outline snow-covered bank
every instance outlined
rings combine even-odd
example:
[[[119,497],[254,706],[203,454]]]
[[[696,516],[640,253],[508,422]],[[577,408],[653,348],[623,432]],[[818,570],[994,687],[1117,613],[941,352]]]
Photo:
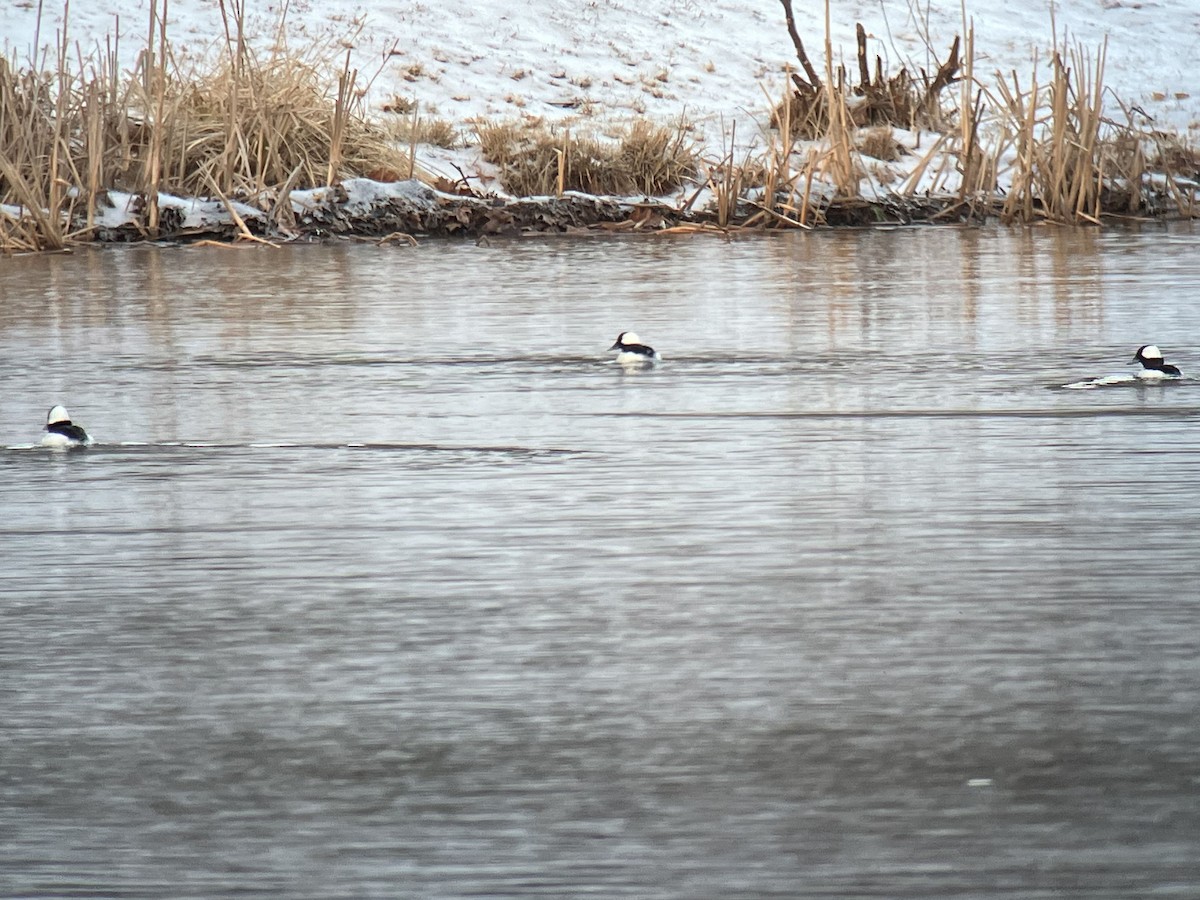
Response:
[[[246,11],[246,37],[264,49],[281,43],[318,64],[304,80],[316,134],[309,141],[294,138],[291,93],[266,93],[258,64],[227,38],[234,21],[206,4],[117,0],[113,9],[38,14],[32,4],[0,10],[11,25],[6,41],[16,65],[57,61],[54,46],[69,46],[58,93],[23,101],[31,109],[56,108],[56,115],[29,119],[55,136],[40,151],[28,140],[4,174],[2,201],[26,205],[57,246],[68,233],[120,240],[129,235],[188,237],[208,231],[285,237],[343,231],[348,222],[370,235],[387,229],[434,233],[555,230],[633,220],[637,196],[613,201],[625,220],[594,198],[530,198],[523,206],[508,194],[646,190],[671,209],[662,226],[688,221],[789,225],[972,219],[1098,221],[1104,216],[1193,214],[1197,158],[1177,141],[1196,127],[1191,91],[1146,88],[1147,69],[1131,68],[1128,48],[1148,46],[1142,27],[1157,40],[1185,41],[1189,28],[1163,28],[1164,9],[1105,9],[1125,30],[1087,40],[1101,16],[1018,4],[1002,16],[964,19],[932,5],[839,8],[831,19],[834,65],[845,63],[844,43],[860,20],[868,27],[861,63],[888,78],[905,68],[913,76],[893,92],[882,80],[831,102],[822,90],[808,93],[796,113],[812,125],[798,143],[766,127],[797,57],[784,25],[783,4],[652,2],[632,10],[617,0],[595,0],[581,9],[546,0],[512,10],[415,3],[371,5],[368,13],[349,3],[262,5]],[[701,150],[676,168],[696,182],[568,180],[595,160],[569,143],[583,132],[601,136],[606,147],[631,120],[683,121]],[[205,80],[203,69],[139,72],[124,83],[154,90],[102,114],[86,103],[68,112],[55,97],[84,96],[96,47],[131,66],[157,13],[165,8],[171,60],[200,59],[233,76]],[[512,167],[503,185],[470,134],[526,129],[494,123],[515,119],[551,127],[545,159],[533,158],[534,177],[515,187]],[[349,85],[356,85],[367,116],[398,126],[435,115],[466,140],[457,148],[418,144],[416,168],[396,150],[399,132],[367,126],[351,109]],[[390,181],[418,171],[439,192],[432,207],[411,211],[413,200],[376,181],[365,213],[344,185],[357,174]],[[962,69],[948,46],[969,28],[975,37],[970,80],[926,93],[923,80],[945,61],[936,83]],[[825,24],[808,6],[797,13],[797,24],[819,73],[823,70]],[[374,158],[343,153],[345,122],[372,134]],[[326,185],[320,202],[337,214],[310,216],[305,198],[290,188]],[[1066,68],[1042,68],[1053,20]],[[279,149],[311,146],[319,158],[279,164]],[[42,163],[70,145],[73,168],[48,173]],[[178,199],[165,191],[216,195],[217,201]],[[523,163],[532,157],[522,137],[511,154]],[[867,128],[879,108],[886,110],[880,135]],[[209,115],[203,140],[189,115]],[[358,69],[353,79],[338,71],[343,59]],[[60,184],[76,191],[67,212]],[[100,96],[124,96],[114,81]],[[470,199],[456,195],[465,184],[478,193]],[[240,212],[226,196],[253,204]],[[125,168],[97,168],[116,157]],[[1032,23],[1045,16],[1044,40]],[[179,165],[164,174],[162,159]]]
[[[696,123],[709,149],[721,149],[737,121],[738,135],[753,136],[785,85],[784,65],[796,65],[779,0],[590,0],[584,3],[538,0],[515,4],[481,3],[476,0],[387,0],[371,4],[351,0],[294,0],[286,5],[286,35],[292,46],[333,39],[344,44],[369,91],[368,106],[378,112],[398,99],[419,104],[421,112],[461,124],[480,117],[537,117],[547,121],[604,123],[643,115],[664,122],[684,116]],[[1157,128],[1192,139],[1200,136],[1200,73],[1193,63],[1200,54],[1200,8],[1191,0],[1066,0],[1014,0],[1001,4],[966,3],[965,12],[976,33],[976,76],[987,83],[995,72],[1015,72],[1028,84],[1036,58],[1045,64],[1058,37],[1096,50],[1107,40],[1106,83],[1116,96],[1141,109]],[[867,27],[870,54],[882,57],[889,71],[907,63],[930,71],[965,25],[958,0],[856,2],[832,2],[830,12],[834,61],[853,63],[855,22]],[[85,50],[116,34],[123,63],[130,67],[145,42],[151,0],[110,0],[106,3],[74,3],[67,26],[70,37]],[[22,59],[53,46],[64,10],[47,1],[39,32],[37,2],[0,4],[0,35],[8,53]],[[169,33],[179,52],[209,52],[224,33],[218,5],[202,0],[174,0],[168,7]],[[817,69],[823,72],[825,27],[823,3],[796,3],[796,26]],[[274,38],[283,3],[247,3],[247,30],[265,44]]]
[[[628,221],[630,230],[637,228],[637,205],[578,194],[500,202],[439,192],[416,180],[383,183],[356,177],[330,187],[292,191],[276,205],[261,208],[240,202],[178,197],[167,193],[158,194],[158,225],[153,236],[166,242],[251,237],[268,240],[317,239],[334,236],[354,236],[380,239],[417,234],[482,238],[491,235],[514,235],[526,232],[564,232],[595,227],[613,229]],[[141,195],[107,190],[96,205],[93,234],[98,241],[111,243],[136,242],[152,237],[147,218],[147,204]],[[21,208],[0,206],[0,215],[20,217]]]

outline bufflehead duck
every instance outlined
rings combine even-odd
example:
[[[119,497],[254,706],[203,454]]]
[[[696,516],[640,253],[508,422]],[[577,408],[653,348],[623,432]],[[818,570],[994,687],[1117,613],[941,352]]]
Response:
[[[66,408],[60,405],[56,405],[49,410],[45,429],[47,433],[41,442],[43,446],[59,449],[65,449],[86,446],[91,443],[91,438],[81,426],[72,423]]]
[[[609,349],[618,351],[616,361],[623,365],[638,365],[643,366],[652,365],[660,360],[659,354],[651,347],[642,343],[639,337],[630,331],[620,333],[615,342]]]
[[[1180,377],[1182,373],[1177,367],[1165,363],[1160,349],[1154,345],[1144,345],[1139,348],[1130,364],[1140,362],[1143,367],[1142,371],[1138,373],[1139,377],[1145,378],[1164,377]]]

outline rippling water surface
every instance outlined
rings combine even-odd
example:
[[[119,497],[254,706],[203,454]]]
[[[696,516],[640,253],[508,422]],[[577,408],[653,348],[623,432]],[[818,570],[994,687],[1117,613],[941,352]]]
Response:
[[[540,240],[476,246],[126,249],[0,261],[0,895],[16,897],[942,897],[1200,897],[1200,236],[1193,232],[943,230],[809,233],[771,240]],[[1148,341],[1194,378],[1168,384],[1065,391],[1061,385],[1117,371]],[[34,450],[48,406],[61,401],[98,441],[89,451]],[[632,328],[668,358],[657,370],[630,374],[606,362],[606,346]]]

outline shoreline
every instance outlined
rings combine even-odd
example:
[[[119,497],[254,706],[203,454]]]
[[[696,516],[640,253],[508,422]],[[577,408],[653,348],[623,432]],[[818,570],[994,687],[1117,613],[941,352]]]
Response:
[[[238,200],[159,195],[157,232],[151,229],[144,196],[116,191],[105,191],[97,205],[100,213],[87,238],[73,230],[72,246],[148,243],[175,244],[247,241],[276,244],[354,237],[381,243],[454,238],[481,240],[529,235],[621,235],[706,234],[727,236],[840,227],[888,227],[1001,224],[995,197],[991,204],[970,204],[956,197],[901,198],[835,200],[816,211],[821,221],[804,225],[766,214],[761,204],[743,205],[736,216],[722,224],[714,211],[684,209],[663,200],[607,197],[567,191],[561,197],[485,198],[441,192],[414,178],[393,183],[353,177],[331,187],[291,191],[285,208],[277,199],[269,208]],[[1103,225],[1166,223],[1194,217],[1164,212],[1154,215],[1105,215]]]
[[[318,45],[298,54],[281,44],[257,52],[241,16],[223,12],[224,53],[186,68],[177,62],[157,0],[153,0],[144,50],[132,72],[118,66],[115,51],[75,60],[65,31],[43,70],[0,57],[0,109],[12,110],[14,126],[0,136],[0,253],[52,250],[92,242],[216,240],[284,241],[342,235],[387,239],[608,231],[686,233],[967,223],[1090,225],[1194,218],[1200,186],[1200,155],[1178,134],[1163,131],[1104,86],[1107,44],[1094,53],[1066,42],[1055,49],[1046,80],[977,75],[974,29],[955,39],[930,71],[869,65],[870,40],[860,23],[856,72],[826,60],[824,73],[812,65],[791,21],[791,1],[784,0],[796,56],[779,97],[764,96],[758,132],[738,143],[735,126],[719,151],[702,143],[681,115],[674,126],[647,116],[618,125],[599,117],[563,125],[533,117],[508,121],[423,119],[417,103],[400,114],[370,113],[352,61]],[[1105,110],[1105,99],[1126,114],[1122,123]]]

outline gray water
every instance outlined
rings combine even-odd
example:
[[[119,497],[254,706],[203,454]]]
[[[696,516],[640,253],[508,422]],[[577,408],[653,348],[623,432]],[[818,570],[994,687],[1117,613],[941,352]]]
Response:
[[[1200,234],[1194,231],[940,230],[806,233],[768,240],[531,240],[480,246],[125,249],[0,260],[0,895],[7,897],[938,897],[1200,897],[1200,380],[1064,391],[1062,384],[1124,370],[1138,344],[1154,342],[1185,372],[1200,376]],[[63,402],[98,444],[71,454],[34,449],[48,406]],[[667,358],[656,370],[630,374],[607,362],[606,346],[632,328]]]

